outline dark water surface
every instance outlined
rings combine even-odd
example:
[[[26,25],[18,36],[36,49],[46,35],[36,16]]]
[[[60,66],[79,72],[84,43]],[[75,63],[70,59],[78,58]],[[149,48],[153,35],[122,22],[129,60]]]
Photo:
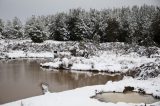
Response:
[[[39,85],[43,82],[47,82],[49,85],[49,90],[52,92],[58,92],[72,89],[85,86],[103,84],[110,80],[114,81],[123,79],[122,78],[122,76],[118,75],[113,76],[104,74],[100,74],[79,72],[72,72],[64,70],[62,71],[44,71],[44,69],[41,69],[39,64],[45,60],[33,60],[26,59],[28,60],[14,60],[4,61],[0,60],[0,104],[11,102],[17,100],[22,99],[33,96],[41,95],[42,93],[41,86]]]

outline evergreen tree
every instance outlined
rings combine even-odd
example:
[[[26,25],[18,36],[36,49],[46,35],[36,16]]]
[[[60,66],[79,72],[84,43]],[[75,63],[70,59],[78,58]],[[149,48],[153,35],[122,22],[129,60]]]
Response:
[[[3,34],[2,36],[4,29],[4,23],[2,19],[0,19],[0,39],[3,38]]]
[[[12,22],[13,35],[14,35],[16,39],[18,38],[22,38],[23,36],[22,24],[20,20],[16,17],[15,17]]]
[[[151,37],[150,30],[151,23],[153,15],[154,12],[150,11],[152,8],[153,7],[149,7],[145,5],[143,6],[141,6],[139,10],[139,19],[137,23],[138,23],[139,27],[139,32],[141,32],[139,36],[139,39],[138,44],[141,45],[148,46],[153,45],[153,41]]]
[[[124,21],[124,22],[120,28],[119,33],[118,41],[121,42],[128,42],[129,37],[130,33],[129,25],[127,21]]]
[[[48,39],[50,34],[49,31],[49,29],[50,17],[43,16],[39,16],[37,19],[39,24],[42,28],[43,29],[43,33],[45,33],[45,39]]]
[[[13,35],[12,25],[11,21],[8,20],[4,28],[3,35],[5,39],[13,39],[14,38]]]
[[[40,22],[42,21],[37,20],[35,16],[32,16],[32,18],[26,22],[25,30],[25,34],[30,37],[32,41],[36,43],[40,43],[44,41],[46,38],[46,34],[45,29],[42,23]]]
[[[139,19],[138,21],[139,17],[138,15],[139,7],[137,6],[133,6],[131,10],[131,15],[129,16],[133,18],[130,19],[130,24],[129,25],[131,26],[129,26],[131,30],[131,33],[129,37],[130,39],[129,43],[130,42],[136,44],[138,44],[139,36],[141,35],[138,35],[142,32],[139,32],[139,27],[141,26],[138,25]]]
[[[10,39],[18,39],[23,37],[22,23],[21,22],[16,16],[12,21],[11,23],[11,21],[7,21],[7,25],[6,23],[3,34],[4,37]]]
[[[152,19],[151,30],[151,34],[153,37],[154,42],[158,44],[159,46],[160,44],[160,9],[158,6],[157,8],[156,15],[155,16],[153,20]]]
[[[50,39],[52,39],[60,41],[68,40],[68,35],[67,37],[68,32],[67,31],[65,22],[66,20],[66,14],[62,13],[58,14],[57,14],[54,19],[50,24],[49,27],[50,35]]]
[[[42,42],[46,39],[48,38],[54,40],[65,41],[69,40],[74,41],[86,41],[86,42],[90,41],[99,43],[100,42],[116,42],[116,41],[120,42],[135,43],[140,45],[149,46],[154,44],[154,42],[158,44],[159,44],[159,12],[160,14],[159,8],[158,6],[156,10],[154,6],[150,6],[144,5],[139,7],[138,6],[134,6],[130,9],[129,7],[125,8],[107,9],[99,11],[94,9],[89,9],[91,10],[86,12],[86,11],[82,9],[78,8],[79,9],[71,9],[69,13],[58,13],[54,15],[42,16],[37,16],[39,17],[32,16],[26,23],[25,27],[23,27],[19,19],[15,17],[12,21],[8,21],[4,28],[4,24],[1,19],[0,22],[0,33],[5,37],[3,38],[15,39],[23,37],[27,38],[31,38],[34,42]],[[23,30],[25,30],[25,36],[21,36],[23,35]]]
[[[26,32],[24,34],[25,38],[30,38],[29,34],[31,30],[31,27],[35,24],[36,20],[36,18],[37,17],[33,16],[31,18],[26,21],[25,26],[24,32]]]
[[[131,18],[132,16],[130,24],[131,31],[131,35],[130,39],[132,39],[132,41],[130,42],[135,43],[141,45],[148,46],[153,44],[152,38],[150,32],[151,21],[155,10],[154,9],[152,6],[148,6],[144,5],[145,6],[137,7],[139,6],[134,6],[132,9]]]
[[[81,12],[81,10],[79,9],[72,9],[74,10],[70,10],[70,12],[68,16],[67,17],[66,23],[67,25],[68,34],[69,40],[74,41],[81,41],[83,38],[82,32],[81,31],[78,26],[79,26],[80,20],[79,16]]]
[[[109,25],[106,27],[105,32],[103,36],[104,36],[103,39],[102,43],[103,42],[114,42],[118,41],[119,35],[119,25],[118,20],[117,22],[115,18],[112,19],[111,17],[110,20],[109,18],[107,24]]]
[[[119,21],[120,27],[119,36],[118,41],[121,42],[129,42],[130,31],[131,33],[129,26],[129,21],[130,11],[129,7],[127,8],[123,8],[119,11],[121,11],[119,15],[120,19]]]

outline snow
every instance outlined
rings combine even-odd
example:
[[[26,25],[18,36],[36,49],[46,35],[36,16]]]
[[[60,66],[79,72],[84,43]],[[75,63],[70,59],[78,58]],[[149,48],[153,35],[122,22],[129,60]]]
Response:
[[[71,70],[80,70],[87,71],[92,69],[91,66],[92,65],[80,64],[73,64],[73,67],[72,65]]]
[[[49,58],[54,57],[53,53],[47,52],[37,53],[33,53],[27,52],[27,53],[23,51],[11,51],[13,52],[6,53],[6,57],[9,58]]]
[[[71,63],[72,63],[72,67],[69,69],[74,70],[92,70],[102,71],[113,72],[125,72],[129,70],[131,70],[142,65],[143,64],[151,62],[155,62],[155,59],[157,58],[148,58],[144,56],[142,57],[138,56],[138,54],[134,53],[129,54],[125,55],[118,55],[114,53],[111,53],[103,51],[102,53],[96,56],[92,56],[88,58],[80,57],[72,57],[69,59],[68,59],[66,64]],[[56,61],[61,61],[62,63],[66,63],[64,62],[66,61],[58,59],[54,61],[58,62]],[[51,65],[48,67],[50,67],[54,68],[55,67]],[[43,64],[44,67],[47,64]]]
[[[136,76],[139,76],[139,79],[144,79],[157,77],[160,73],[160,62],[158,61],[154,61],[156,62],[151,62],[144,64],[139,67],[136,67],[135,70],[137,72]]]
[[[48,62],[40,65],[43,67],[45,67],[49,66],[50,68],[54,67],[52,68],[59,68],[59,66],[63,63],[61,62],[54,62],[56,63],[50,62]]]
[[[61,44],[66,42],[59,41],[47,40],[45,41],[44,42],[44,43],[53,44]]]
[[[147,49],[144,47],[135,45],[135,47],[132,45],[127,44],[118,42],[102,43],[97,47],[93,44],[89,42],[84,44],[82,42],[81,44],[77,42],[69,42],[54,41],[48,40],[42,43],[32,43],[31,40],[0,40],[0,58],[2,59],[7,57],[10,58],[52,58],[53,62],[51,65],[51,63],[47,64],[41,64],[41,66],[53,68],[60,68],[62,65],[64,69],[78,70],[99,71],[124,73],[128,71],[129,70],[134,70],[144,64],[151,63],[151,62],[156,63],[154,62],[160,61],[159,56],[160,58],[160,49],[156,47],[150,47],[153,49],[158,50],[154,52],[156,53],[151,54],[149,59],[147,55]],[[72,56],[72,51],[71,53],[70,49],[76,49],[76,56]],[[87,57],[83,57],[82,55],[83,53],[87,53],[86,55]],[[57,50],[57,54],[52,53]],[[90,55],[88,56],[87,55],[88,53]]]
[[[130,86],[135,88],[134,91],[138,91],[139,88],[143,89],[147,94],[151,94],[156,97],[160,97],[160,74],[159,70],[160,66],[160,48],[157,48],[157,53],[150,54],[152,55],[147,57],[147,48],[139,46],[134,47],[127,44],[122,43],[118,42],[114,43],[113,42],[109,43],[104,43],[99,45],[99,48],[91,43],[87,43],[82,46],[82,48],[78,42],[68,42],[50,41],[46,41],[40,44],[36,43],[32,43],[30,40],[18,41],[14,41],[0,40],[0,58],[51,58],[52,60],[51,62],[41,63],[40,66],[47,68],[62,68],[70,70],[95,71],[95,70],[101,72],[101,71],[119,73],[127,73],[127,71],[136,71],[137,75],[138,73],[137,78],[128,77],[124,77],[121,81],[114,82],[108,81],[105,85],[101,85],[89,86],[72,90],[55,93],[47,93],[41,96],[33,97],[2,105],[3,106],[54,106],[52,105],[59,106],[65,106],[63,105],[70,106],[102,106],[106,105],[111,106],[135,106],[135,104],[129,103],[124,103],[120,102],[116,104],[112,103],[104,103],[94,99],[90,98],[91,96],[95,95],[95,90],[109,92],[113,91],[118,92],[122,92],[126,86]],[[76,56],[70,55],[72,54],[70,50],[72,48],[76,48]],[[81,56],[84,50],[90,55],[86,57]],[[160,106],[160,102],[151,104],[156,106]],[[57,50],[57,54],[52,52]],[[145,104],[136,104],[138,106]]]
[[[141,80],[135,79],[131,77],[124,77],[123,80],[116,82],[110,82],[112,81],[107,82],[105,87],[102,89],[105,89],[106,92],[114,91],[119,92],[123,92],[125,86],[128,86],[136,88],[133,90],[138,92],[138,91],[139,88],[144,89],[144,90],[147,94],[151,94],[156,97],[156,96],[159,97],[160,97],[160,83],[159,85],[160,81],[160,74],[158,77],[154,78],[150,78],[147,80]]]
[[[69,60],[67,58],[63,58],[62,63],[64,67],[68,67],[69,65]]]
[[[111,92],[109,91],[123,92],[125,86],[130,86],[135,87],[135,91],[136,91],[140,88],[144,89],[148,94],[153,94],[153,96],[160,96],[160,84],[159,86],[160,80],[160,76],[156,77],[158,78],[151,78],[147,80],[140,80],[134,79],[130,77],[126,77],[122,80],[121,81],[113,82],[109,81],[106,85],[100,85],[90,86],[79,88],[73,90],[65,91],[57,93],[48,93],[44,95],[25,99],[14,102],[9,103],[1,105],[2,106],[22,106],[23,103],[23,106],[63,106],[136,106],[134,105],[139,106],[145,105],[143,103],[139,104],[127,103],[119,102],[115,104],[113,103],[107,103],[101,102],[95,99],[89,97],[95,95],[95,90],[100,91]],[[155,106],[159,106],[160,104],[160,102],[158,102],[151,104],[147,104],[147,106],[153,105]]]
[[[54,56],[54,54],[50,52],[45,52],[43,53],[27,53],[27,57],[28,57],[31,58],[29,57],[34,58],[53,58]]]
[[[42,67],[51,68],[62,68],[72,70],[90,71],[94,71],[116,73],[125,73],[129,71],[135,71],[139,72],[140,69],[141,73],[138,76],[144,75],[144,71],[148,76],[148,73],[152,75],[152,72],[160,74],[156,71],[159,70],[160,63],[160,48],[156,47],[151,47],[147,48],[143,46],[133,45],[117,42],[102,43],[98,45],[96,45],[90,42],[76,42],[66,41],[68,42],[54,41],[48,40],[42,43],[34,43],[30,40],[0,40],[0,59],[9,58],[9,59],[16,58],[51,58],[52,62],[46,63],[41,64]],[[151,71],[147,66],[151,63],[155,63],[155,65],[151,65],[149,66],[153,69]],[[72,53],[74,48],[76,53]],[[144,64],[147,67],[143,67]],[[148,69],[145,72],[144,69]],[[150,50],[151,54],[149,52]],[[76,55],[71,55],[74,54]],[[150,56],[147,55],[149,54]]]
[[[22,51],[12,51],[14,52],[6,53],[6,56],[9,58],[21,58],[26,57],[26,54]]]

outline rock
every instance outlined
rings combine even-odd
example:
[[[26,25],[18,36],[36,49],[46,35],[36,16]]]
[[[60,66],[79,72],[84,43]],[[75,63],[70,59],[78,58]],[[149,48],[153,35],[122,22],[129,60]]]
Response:
[[[123,91],[123,93],[127,93],[127,92],[135,90],[134,89],[134,87],[126,86]]]
[[[139,88],[138,91],[138,93],[143,94],[143,95],[147,93],[143,90],[145,89]]]
[[[41,85],[43,94],[45,94],[49,92],[48,87],[49,86],[46,82],[42,82]]]

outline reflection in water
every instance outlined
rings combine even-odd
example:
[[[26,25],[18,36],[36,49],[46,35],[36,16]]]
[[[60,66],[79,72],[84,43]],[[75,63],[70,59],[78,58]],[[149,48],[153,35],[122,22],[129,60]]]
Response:
[[[49,90],[52,92],[58,92],[66,90],[74,89],[74,88],[86,86],[91,85],[104,84],[108,81],[111,80],[113,81],[122,79],[123,78],[119,75],[112,76],[90,73],[84,73],[80,72],[80,73],[63,70],[57,71],[44,71],[44,70],[40,68],[39,63],[45,61],[46,60],[13,60],[8,62],[4,61],[0,61],[0,104],[17,100],[33,96],[40,95],[42,94],[42,91],[40,85],[43,81],[49,84]]]
[[[99,101],[108,102],[116,103],[119,102],[134,103],[144,103],[149,104],[160,101],[159,99],[155,99],[152,95],[143,95],[133,92],[129,92],[131,93],[124,93],[126,94],[122,93],[105,93],[99,94],[95,96],[95,99],[98,99]]]

